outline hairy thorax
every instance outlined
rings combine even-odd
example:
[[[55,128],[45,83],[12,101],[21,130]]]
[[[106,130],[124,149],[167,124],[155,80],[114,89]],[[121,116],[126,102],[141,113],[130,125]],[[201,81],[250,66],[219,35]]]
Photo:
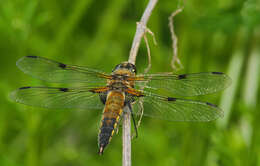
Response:
[[[128,78],[130,77],[134,77],[135,75],[135,74],[126,69],[119,69],[115,71],[112,74],[113,79],[108,80],[107,85],[108,88],[109,86],[109,90],[108,92],[102,93],[100,94],[100,98],[103,103],[104,104],[105,104],[107,97],[107,93],[108,95],[109,91],[115,91],[122,93],[124,93],[125,97],[125,104],[128,102],[132,102],[133,99],[132,99],[130,94],[125,93],[125,90],[129,88],[134,88],[134,81],[129,81]]]

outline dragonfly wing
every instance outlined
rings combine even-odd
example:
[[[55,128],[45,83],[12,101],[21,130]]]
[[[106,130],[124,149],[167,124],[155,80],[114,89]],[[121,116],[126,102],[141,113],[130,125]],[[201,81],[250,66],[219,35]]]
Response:
[[[10,97],[13,101],[27,105],[46,108],[55,109],[77,108],[82,109],[102,109],[103,105],[100,100],[99,97],[98,93],[93,93],[90,88],[61,88],[41,87],[23,87],[13,91],[10,95]]]
[[[230,77],[220,72],[209,72],[207,73],[184,74],[180,75],[170,74],[153,74],[141,75],[136,77],[135,80],[137,86],[140,87],[144,86],[146,91],[149,91],[158,93],[158,92],[166,95],[181,96],[190,96],[203,95],[217,92],[226,88],[231,84],[231,80]]]
[[[223,113],[221,109],[211,103],[198,101],[190,100],[175,98],[166,97],[154,95],[148,92],[144,97],[139,97],[135,103],[133,105],[133,110],[134,114],[141,115],[142,113],[142,107],[143,109],[143,115],[145,116],[172,121],[209,121],[214,120],[220,117],[223,117]],[[141,101],[142,105],[139,103]]]
[[[38,79],[44,80],[49,82],[64,83],[80,83],[82,82],[87,83],[106,83],[106,78],[109,78],[109,76],[103,73],[96,70],[87,68],[85,67],[68,65],[41,57],[35,56],[25,56],[18,60],[16,64],[23,72],[32,76]]]

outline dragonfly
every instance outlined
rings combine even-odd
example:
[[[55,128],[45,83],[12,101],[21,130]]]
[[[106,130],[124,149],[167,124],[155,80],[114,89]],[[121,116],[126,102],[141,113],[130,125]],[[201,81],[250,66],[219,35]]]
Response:
[[[221,72],[209,72],[177,75],[172,73],[146,74],[136,74],[137,70],[134,64],[127,62],[123,62],[115,66],[110,74],[90,68],[82,66],[70,65],[62,63],[42,57],[36,56],[25,56],[18,60],[16,64],[20,70],[31,76],[48,82],[66,84],[66,86],[51,87],[35,86],[37,87],[27,86],[12,91],[10,97],[13,101],[27,105],[52,109],[72,109],[99,110],[103,110],[98,137],[99,155],[103,154],[104,149],[109,143],[114,133],[125,110],[130,110],[131,115],[141,115],[171,121],[193,121],[204,122],[211,121],[223,116],[223,111],[215,105],[208,102],[179,98],[179,96],[194,96],[210,94],[227,88],[231,83],[230,77]],[[73,85],[72,87],[67,87],[67,83]],[[130,109],[123,109],[126,107]]]

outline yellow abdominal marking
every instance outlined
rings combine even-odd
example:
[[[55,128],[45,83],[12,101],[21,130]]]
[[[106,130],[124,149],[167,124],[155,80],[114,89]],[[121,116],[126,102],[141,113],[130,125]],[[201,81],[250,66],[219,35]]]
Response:
[[[114,130],[117,126],[117,121],[114,125]]]
[[[122,109],[120,109],[119,116],[117,116],[115,124],[114,123],[113,129],[111,135],[109,139],[109,143],[111,141],[112,137],[114,134],[116,128],[118,124],[118,122],[122,112]]]
[[[114,133],[114,129],[113,128],[110,138],[111,139]]]

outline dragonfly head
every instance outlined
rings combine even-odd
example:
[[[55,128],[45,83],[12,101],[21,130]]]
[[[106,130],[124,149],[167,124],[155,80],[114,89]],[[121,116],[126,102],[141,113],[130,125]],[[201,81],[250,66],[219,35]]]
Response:
[[[123,62],[115,66],[115,68],[111,71],[114,73],[129,73],[130,71],[131,75],[136,74],[137,70],[136,71],[136,66],[134,64],[127,62]]]

